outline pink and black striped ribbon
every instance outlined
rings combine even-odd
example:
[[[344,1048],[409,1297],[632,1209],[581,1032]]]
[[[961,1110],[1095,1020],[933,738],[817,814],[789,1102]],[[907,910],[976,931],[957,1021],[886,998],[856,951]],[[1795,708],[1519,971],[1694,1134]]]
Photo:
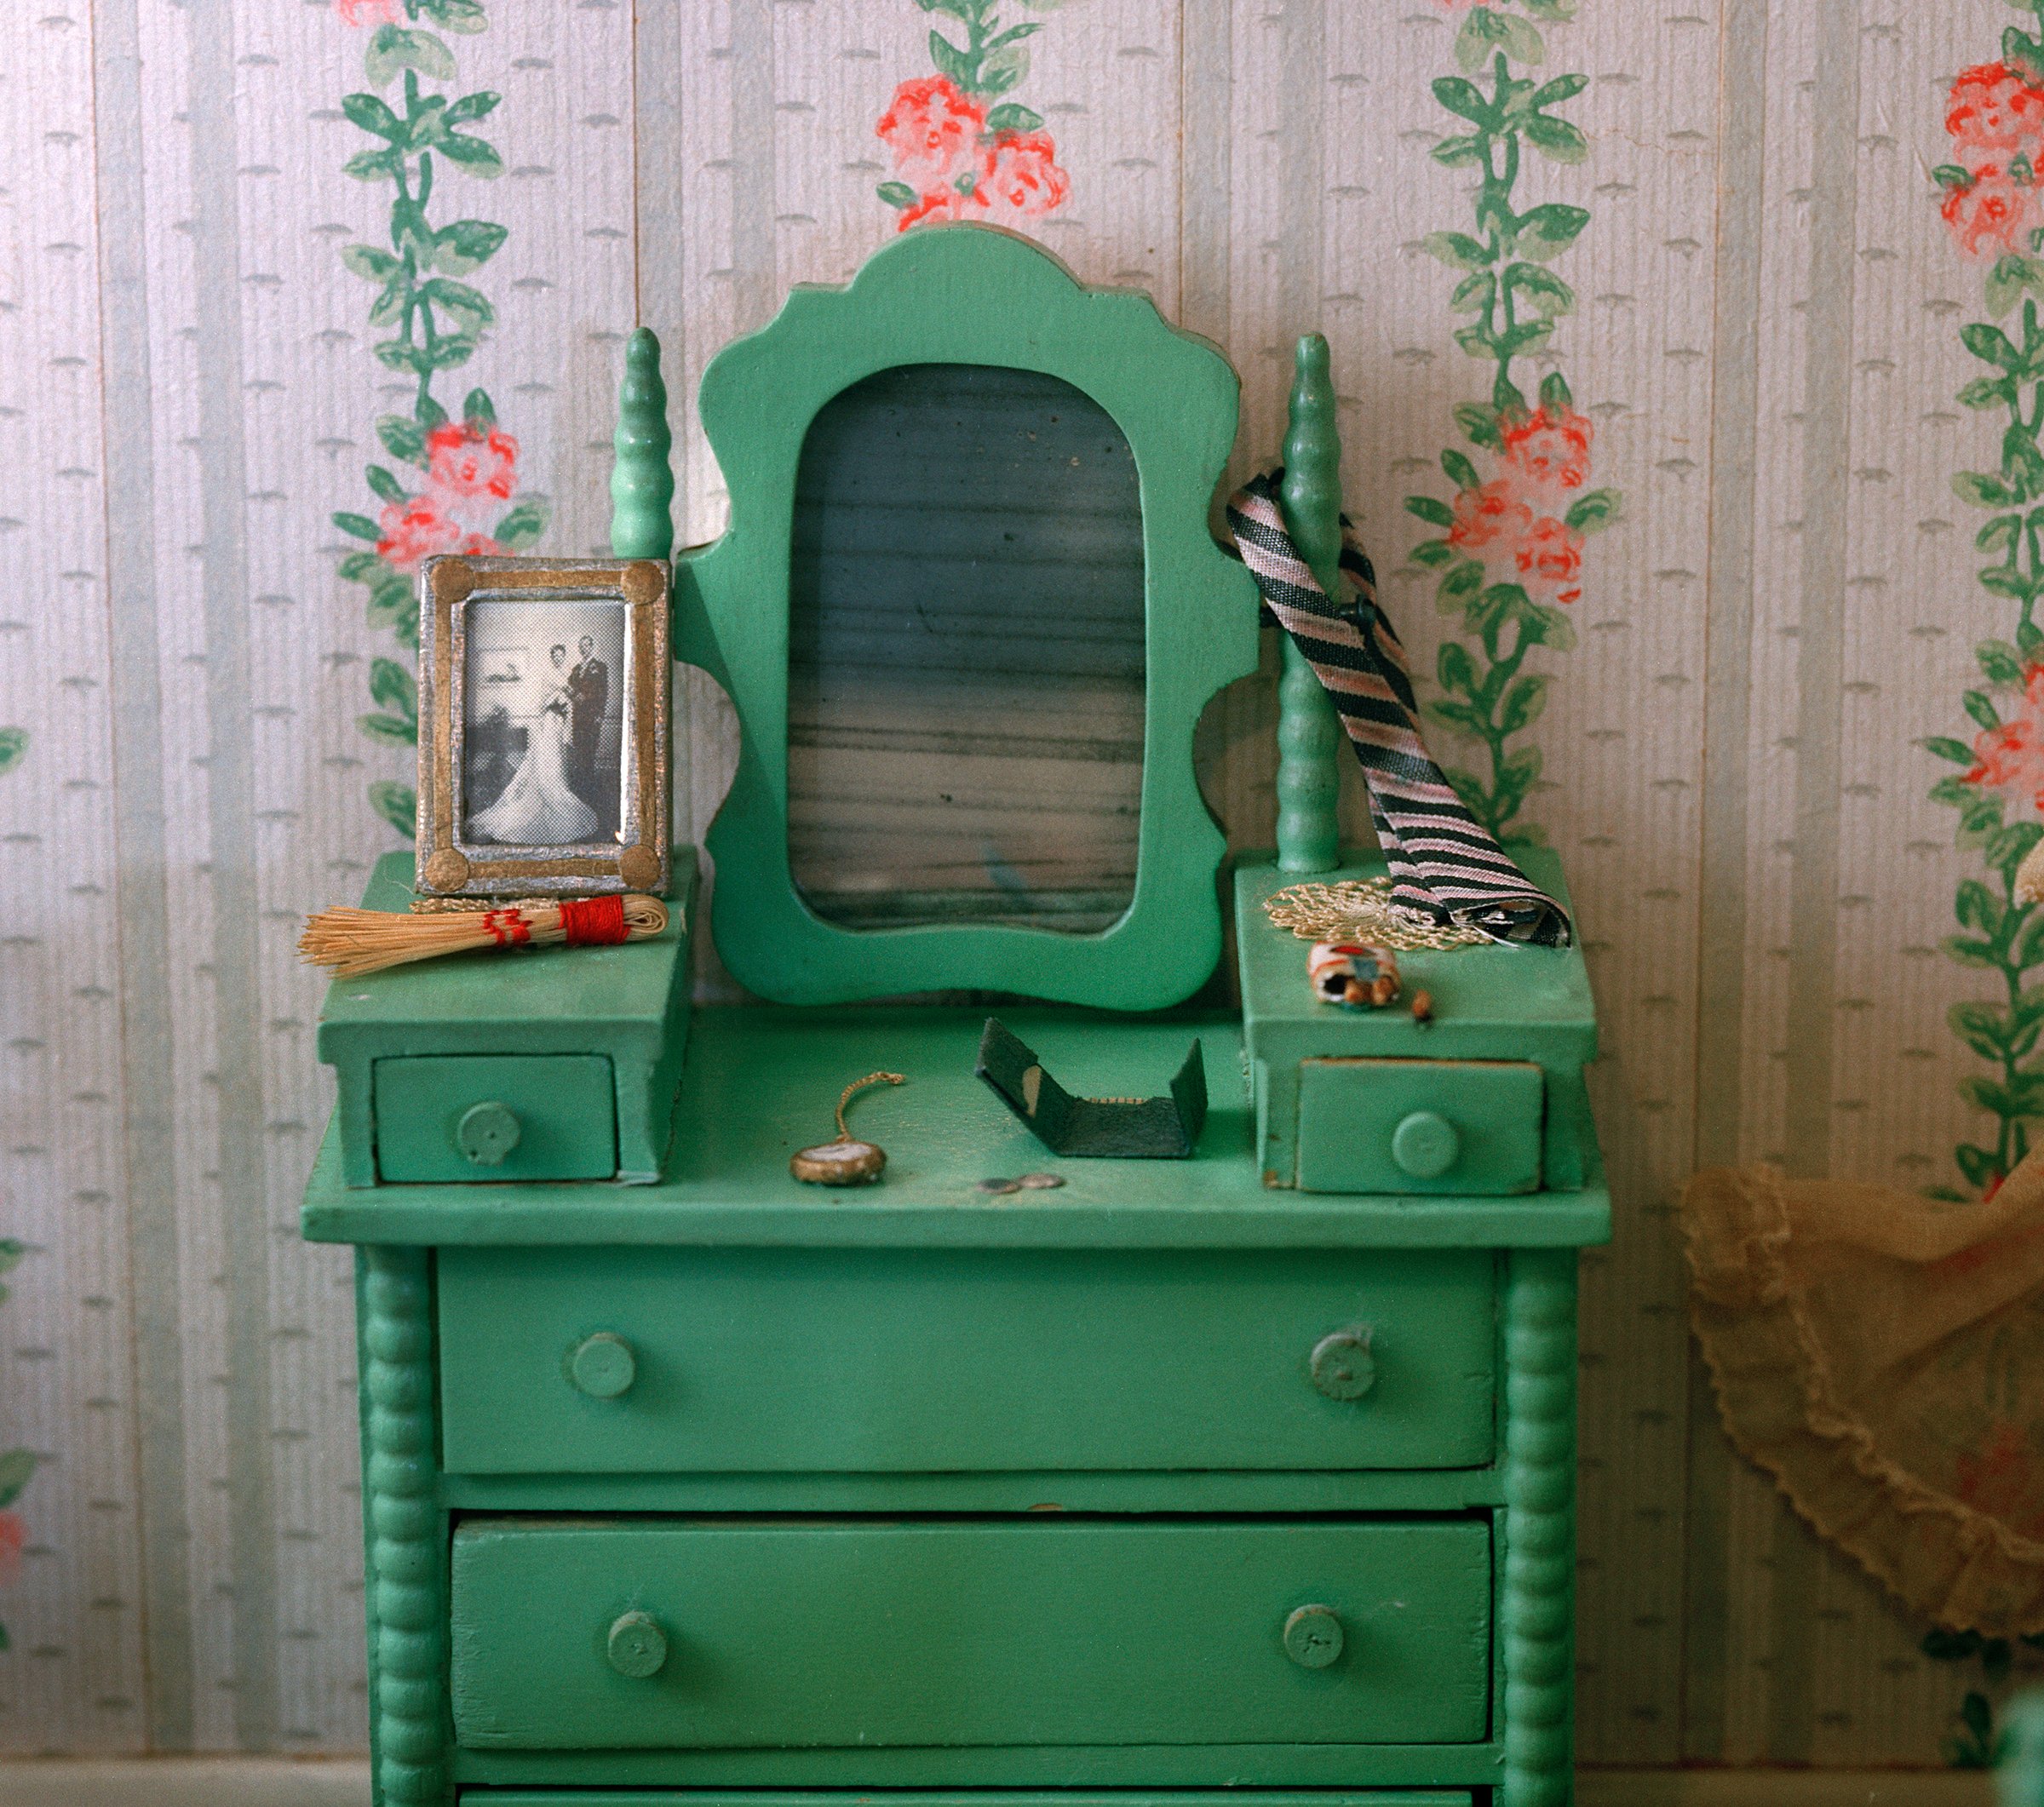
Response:
[[[1569,945],[1573,933],[1567,913],[1531,882],[1461,801],[1426,749],[1404,651],[1375,596],[1373,571],[1346,516],[1339,565],[1352,595],[1346,606],[1326,595],[1283,525],[1278,499],[1279,471],[1254,479],[1230,500],[1226,517],[1236,543],[1271,612],[1312,666],[1336,709],[1369,784],[1374,823],[1393,880],[1392,902],[1428,921],[1474,930],[1496,941],[1555,947]]]

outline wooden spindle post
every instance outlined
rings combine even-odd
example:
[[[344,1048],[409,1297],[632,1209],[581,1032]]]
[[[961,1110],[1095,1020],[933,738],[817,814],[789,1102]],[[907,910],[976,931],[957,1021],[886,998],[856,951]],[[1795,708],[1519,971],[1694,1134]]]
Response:
[[[1283,669],[1279,686],[1277,846],[1279,869],[1307,874],[1331,869],[1338,864],[1338,759],[1341,732],[1332,705],[1307,661],[1287,635],[1283,641]],[[1287,530],[1326,593],[1336,597],[1341,532],[1340,451],[1328,341],[1314,333],[1299,340],[1279,502]]]
[[[639,328],[629,341],[614,440],[615,464],[611,485],[613,508],[611,538],[613,557],[666,559],[673,550],[674,531],[670,507],[675,485],[669,462],[672,439],[666,417],[666,393],[660,372],[658,341],[651,329]]]

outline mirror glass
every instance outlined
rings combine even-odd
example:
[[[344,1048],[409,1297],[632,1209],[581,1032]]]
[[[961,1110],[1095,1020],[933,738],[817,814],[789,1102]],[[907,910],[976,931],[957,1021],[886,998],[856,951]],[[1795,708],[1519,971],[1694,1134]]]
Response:
[[[1132,903],[1137,863],[1145,713],[1145,591],[1140,493],[1131,448],[1108,415],[1073,386],[1041,374],[980,365],[917,364],[881,371],[834,397],[812,422],[801,455],[793,524],[789,661],[789,854],[794,881],[817,914],[847,928],[998,922],[1087,934],[1109,927]]]

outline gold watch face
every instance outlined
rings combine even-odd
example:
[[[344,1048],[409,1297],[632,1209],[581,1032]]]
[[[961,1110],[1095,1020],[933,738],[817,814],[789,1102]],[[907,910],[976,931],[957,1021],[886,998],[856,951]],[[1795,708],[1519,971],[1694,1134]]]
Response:
[[[830,1185],[847,1185],[870,1183],[879,1179],[886,1165],[886,1154],[876,1144],[853,1139],[842,1139],[801,1150],[790,1160],[790,1170],[795,1179],[805,1182]]]

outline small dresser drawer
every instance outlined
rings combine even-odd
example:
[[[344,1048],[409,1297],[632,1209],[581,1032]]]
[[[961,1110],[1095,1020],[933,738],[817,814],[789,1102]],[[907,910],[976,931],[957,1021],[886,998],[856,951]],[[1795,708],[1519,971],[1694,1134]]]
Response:
[[[612,1063],[606,1055],[438,1055],[379,1058],[373,1064],[372,1101],[377,1175],[383,1183],[610,1179],[617,1169],[617,1110]]]
[[[910,1472],[1421,1468],[1483,1466],[1493,1450],[1493,1258],[1488,1251],[1107,1251],[445,1248],[437,1258],[445,1462],[451,1473]]]
[[[1300,1190],[1320,1192],[1501,1195],[1536,1190],[1541,1183],[1545,1081],[1541,1067],[1529,1063],[1327,1057],[1300,1062],[1296,1182]]]
[[[1490,1672],[1489,1524],[1478,1519],[1284,1523],[583,1521],[481,1518],[460,1525],[453,1542],[451,1690],[457,1742],[483,1750],[995,1745],[1431,1743],[1475,1741],[1486,1735]]]

